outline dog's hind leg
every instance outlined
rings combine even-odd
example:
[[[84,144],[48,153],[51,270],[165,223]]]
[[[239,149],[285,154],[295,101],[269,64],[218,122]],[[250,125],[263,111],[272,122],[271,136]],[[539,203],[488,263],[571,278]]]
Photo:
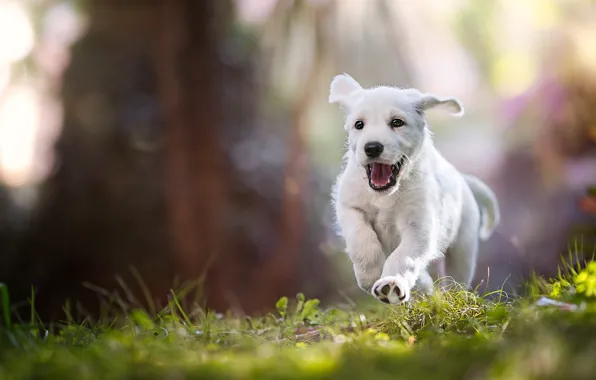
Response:
[[[464,202],[464,207],[462,217],[458,234],[455,240],[448,249],[445,255],[444,268],[447,281],[453,280],[463,286],[467,289],[470,285],[475,274],[479,239],[480,214],[475,202]]]
[[[428,270],[422,270],[417,281],[416,286],[417,289],[427,295],[431,295],[433,293],[434,289],[434,282],[432,277],[429,273]]]
[[[470,285],[474,276],[476,267],[478,244],[478,239],[477,235],[465,231],[447,251],[445,257],[445,271],[447,283],[448,283],[452,280],[458,283],[467,289]]]

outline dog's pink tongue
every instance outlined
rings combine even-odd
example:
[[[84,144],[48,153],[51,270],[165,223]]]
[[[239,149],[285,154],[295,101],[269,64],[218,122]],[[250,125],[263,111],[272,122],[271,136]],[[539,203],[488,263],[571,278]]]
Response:
[[[378,187],[384,186],[389,183],[392,174],[391,165],[389,165],[378,163],[373,163],[371,170],[371,180],[373,184]]]

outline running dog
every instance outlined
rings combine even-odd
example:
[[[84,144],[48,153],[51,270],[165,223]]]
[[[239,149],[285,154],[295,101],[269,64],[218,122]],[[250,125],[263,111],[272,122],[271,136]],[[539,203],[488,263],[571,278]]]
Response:
[[[397,304],[408,301],[415,286],[428,294],[433,290],[432,268],[442,260],[445,275],[467,288],[474,277],[479,240],[488,240],[499,222],[499,206],[495,195],[487,185],[473,176],[462,174],[443,157],[434,146],[431,132],[425,118],[425,111],[435,107],[447,109],[456,116],[463,116],[463,107],[458,99],[422,93],[418,90],[384,86],[364,88],[348,74],[334,76],[330,87],[329,102],[338,104],[345,113],[345,129],[348,135],[343,169],[333,189],[333,201],[338,229],[346,244],[346,250],[353,264],[354,273],[359,287],[384,303]]]

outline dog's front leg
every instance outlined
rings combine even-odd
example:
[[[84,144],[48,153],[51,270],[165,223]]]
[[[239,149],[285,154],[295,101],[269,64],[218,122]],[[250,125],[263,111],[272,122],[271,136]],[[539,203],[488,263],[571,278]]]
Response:
[[[359,287],[367,293],[371,291],[373,285],[381,276],[385,259],[381,244],[378,239],[377,235],[368,221],[367,221],[363,212],[355,208],[344,206],[340,206],[338,210],[338,219],[342,234],[346,242],[347,252],[353,264],[354,273]]]
[[[402,230],[400,244],[387,259],[384,265],[381,278],[374,284],[371,293],[378,299],[389,304],[397,304],[409,301],[411,291],[422,272],[426,270],[432,260],[437,257],[437,242],[436,229],[431,218],[422,217],[419,221],[407,223]]]

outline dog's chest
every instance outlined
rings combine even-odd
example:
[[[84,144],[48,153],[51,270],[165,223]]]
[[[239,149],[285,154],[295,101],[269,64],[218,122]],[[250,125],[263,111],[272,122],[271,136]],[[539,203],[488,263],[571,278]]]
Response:
[[[376,210],[372,210],[368,213],[369,221],[379,240],[383,248],[384,254],[389,255],[392,251],[396,249],[400,242],[400,236],[397,224],[397,215],[393,212],[388,212],[387,210],[377,209]]]

